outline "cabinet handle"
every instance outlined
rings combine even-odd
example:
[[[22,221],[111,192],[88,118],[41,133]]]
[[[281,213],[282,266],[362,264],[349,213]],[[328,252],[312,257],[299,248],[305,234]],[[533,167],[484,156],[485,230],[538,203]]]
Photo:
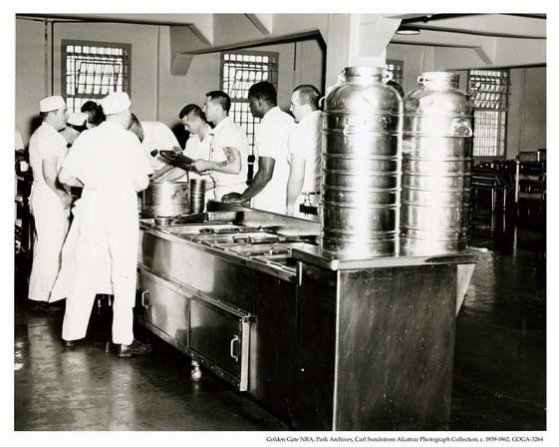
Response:
[[[142,307],[147,308],[149,307],[150,303],[149,304],[150,293],[149,289],[145,289],[147,290],[142,290],[141,295],[141,303]]]
[[[236,335],[231,339],[230,346],[230,356],[235,359],[235,361],[237,364],[239,360],[239,356],[235,355],[234,350],[234,346],[235,342],[240,342],[240,340],[238,336]]]

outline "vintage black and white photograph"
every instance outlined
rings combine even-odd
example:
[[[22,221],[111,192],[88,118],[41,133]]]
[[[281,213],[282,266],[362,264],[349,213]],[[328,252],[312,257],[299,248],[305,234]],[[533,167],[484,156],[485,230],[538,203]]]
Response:
[[[261,446],[317,431],[332,443],[339,434],[355,442],[355,433],[392,438],[459,433],[472,445],[495,441],[483,431],[541,445],[548,430],[547,243],[547,10],[461,13],[416,4],[394,13],[384,12],[188,12],[135,12],[16,10],[9,20],[14,21],[13,126],[15,150],[8,176],[16,199],[5,208],[13,251],[13,423],[15,432],[106,431],[262,432]]]

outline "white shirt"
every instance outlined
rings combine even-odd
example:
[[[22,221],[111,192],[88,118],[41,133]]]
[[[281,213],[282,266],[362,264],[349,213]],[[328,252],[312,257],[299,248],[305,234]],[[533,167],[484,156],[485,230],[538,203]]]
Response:
[[[195,160],[201,159],[204,160],[209,160],[210,156],[211,142],[212,139],[211,134],[206,135],[206,139],[200,140],[199,136],[191,134],[186,142],[185,147],[183,154]]]
[[[41,126],[34,132],[30,139],[29,148],[30,160],[30,164],[33,171],[34,181],[34,186],[47,186],[43,174],[42,163],[44,159],[58,157],[58,170],[68,152],[67,143],[63,136],[50,125],[43,121]]]
[[[210,160],[210,153],[212,136],[209,134],[202,140],[200,140],[199,136],[191,134],[186,143],[185,148],[182,154],[194,160],[202,159],[200,160]],[[190,178],[201,178],[206,180],[212,182],[212,180],[209,175],[201,175],[194,171],[190,171],[189,174]],[[206,186],[208,189],[209,185]]]
[[[177,139],[171,130],[165,124],[160,122],[142,121],[141,123],[144,134],[144,139],[142,143],[142,146],[153,170],[156,171],[167,165],[164,158],[160,155],[154,157],[150,154],[154,150],[171,150],[175,147],[181,147]]]
[[[86,189],[105,191],[115,194],[121,192],[127,193],[136,191],[136,184],[144,182],[146,177],[154,172],[153,171],[143,151],[142,146],[136,136],[116,123],[105,121],[98,126],[83,132],[75,141],[70,152],[64,161],[63,168],[68,174],[79,179]]]
[[[305,159],[305,174],[302,192],[320,192],[321,171],[322,133],[322,115],[321,111],[317,110],[306,115],[296,127],[289,138],[289,152],[297,155]]]
[[[232,192],[243,192],[246,186],[247,170],[248,142],[245,132],[238,124],[234,123],[230,117],[227,117],[214,127],[210,132],[212,139],[210,145],[210,161],[220,162],[227,159],[224,150],[225,147],[234,147],[239,151],[241,159],[241,169],[239,174],[230,174],[213,171],[210,174],[216,185],[214,192],[214,196],[218,199],[223,195]]]
[[[275,160],[273,175],[270,181],[260,193],[253,198],[253,206],[256,208],[278,213],[285,213],[286,193],[287,183],[289,175],[288,154],[288,141],[289,135],[295,126],[293,118],[276,106],[269,110],[264,116],[255,131],[255,147],[258,157],[269,157]]]

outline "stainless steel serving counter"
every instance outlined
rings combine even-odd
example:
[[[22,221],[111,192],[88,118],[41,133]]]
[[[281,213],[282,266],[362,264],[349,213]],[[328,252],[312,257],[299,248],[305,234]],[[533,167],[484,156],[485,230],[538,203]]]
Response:
[[[239,207],[218,208],[214,203],[213,211],[196,215],[180,216],[162,227],[150,219],[142,219],[138,269],[139,300],[143,308],[141,320],[146,327],[191,357],[194,366],[193,378],[199,378],[201,365],[228,381],[240,391],[245,391],[274,413],[298,429],[329,430],[432,429],[445,428],[449,416],[456,307],[475,264],[475,256],[469,253],[434,257],[382,257],[358,260],[337,259],[323,255],[317,245],[320,228],[317,223]]]

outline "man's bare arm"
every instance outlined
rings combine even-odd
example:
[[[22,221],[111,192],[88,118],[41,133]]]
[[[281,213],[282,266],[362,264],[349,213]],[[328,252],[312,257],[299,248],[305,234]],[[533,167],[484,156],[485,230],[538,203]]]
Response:
[[[258,171],[249,187],[242,193],[240,197],[234,197],[236,196],[229,197],[225,196],[224,201],[231,203],[243,203],[248,201],[261,192],[272,178],[275,165],[275,159],[270,157],[259,157],[258,162]]]
[[[72,198],[66,191],[58,180],[57,173],[58,157],[47,158],[42,160],[42,170],[43,176],[47,185],[60,199],[65,209],[70,206]]]
[[[219,162],[202,160],[198,160],[193,163],[193,167],[200,173],[211,170],[229,174],[238,174],[241,172],[242,162],[240,152],[236,147],[224,147],[223,150],[227,159]]]

